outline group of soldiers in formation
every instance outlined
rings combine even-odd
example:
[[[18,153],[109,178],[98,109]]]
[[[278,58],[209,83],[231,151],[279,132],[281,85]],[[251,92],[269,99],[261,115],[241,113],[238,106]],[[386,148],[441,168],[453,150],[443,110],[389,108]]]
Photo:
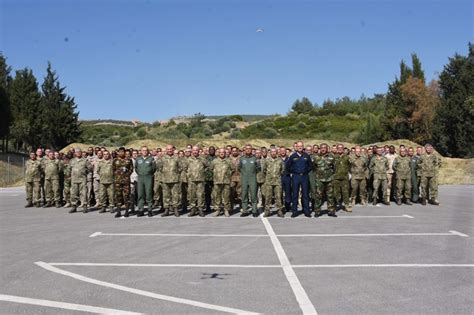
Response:
[[[341,144],[330,146],[326,144],[306,146],[301,142],[295,142],[292,149],[274,146],[257,148],[247,145],[241,149],[230,145],[220,148],[188,145],[185,150],[178,150],[172,145],[151,150],[144,146],[139,150],[121,148],[111,152],[103,147],[90,148],[86,151],[76,148],[63,153],[41,148],[31,153],[26,164],[25,180],[27,201],[26,207],[68,207],[73,214],[80,205],[86,214],[92,206],[102,214],[108,209],[118,217],[135,214],[153,216],[155,208],[162,212],[161,217],[173,214],[178,217],[181,213],[188,212],[188,216],[198,215],[202,217],[212,211],[214,216],[230,216],[233,210],[240,205],[240,216],[259,216],[259,209],[263,209],[265,216],[269,216],[274,208],[280,218],[289,210],[294,218],[299,215],[297,206],[301,205],[304,215],[318,217],[322,214],[322,204],[327,201],[327,215],[337,218],[336,211],[340,209],[350,212],[357,202],[363,205],[371,201],[375,206],[380,201],[388,206],[393,199],[399,206],[403,202],[410,206],[414,202],[438,205],[437,195],[438,191],[437,177],[441,163],[440,157],[434,153],[431,145],[416,148],[401,146],[396,150],[394,146],[379,147],[375,146],[346,148]]]

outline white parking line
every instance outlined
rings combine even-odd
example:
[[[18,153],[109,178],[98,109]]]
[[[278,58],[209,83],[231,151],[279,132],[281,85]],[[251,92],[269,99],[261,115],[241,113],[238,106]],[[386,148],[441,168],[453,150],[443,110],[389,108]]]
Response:
[[[316,310],[299,280],[291,265],[287,256],[280,242],[267,218],[260,216],[263,223],[270,238],[286,277],[294,294],[303,314],[317,314]]]
[[[210,304],[192,300],[175,297],[132,288],[95,279],[84,276],[55,267],[47,263],[41,262],[35,262],[35,264],[49,271],[73,278],[82,281],[105,287],[111,288],[122,291],[143,296],[145,296],[161,300],[194,306],[211,310],[221,312],[236,314],[259,314],[257,313],[251,312],[233,308]]]
[[[34,305],[65,309],[70,310],[101,314],[120,315],[138,315],[142,313],[139,313],[126,311],[115,309],[99,307],[91,306],[87,305],[77,304],[62,302],[40,299],[29,298],[17,296],[8,295],[0,294],[0,301],[4,301],[17,303]]]
[[[445,267],[449,268],[453,267],[468,268],[473,268],[474,264],[349,264],[345,265],[293,265],[293,268],[445,268]]]
[[[358,233],[350,234],[279,234],[278,237],[373,237],[396,236],[455,236],[468,237],[468,235],[458,232],[454,231],[450,231],[446,233],[382,233],[356,234]]]
[[[265,234],[172,234],[150,233],[108,233],[96,232],[88,236],[92,238],[99,236],[148,236],[171,237],[269,237]]]

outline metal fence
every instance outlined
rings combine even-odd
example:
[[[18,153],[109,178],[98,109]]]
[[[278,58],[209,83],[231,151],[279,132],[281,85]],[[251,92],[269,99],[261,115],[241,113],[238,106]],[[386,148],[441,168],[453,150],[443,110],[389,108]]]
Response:
[[[25,168],[25,164],[27,159],[26,155],[15,153],[0,153],[0,187],[11,186],[17,184],[21,184],[24,176]]]

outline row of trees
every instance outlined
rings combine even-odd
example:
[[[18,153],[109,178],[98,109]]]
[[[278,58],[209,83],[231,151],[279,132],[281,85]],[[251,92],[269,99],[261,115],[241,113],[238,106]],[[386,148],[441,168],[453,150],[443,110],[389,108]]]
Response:
[[[78,120],[78,113],[74,98],[66,94],[65,87],[61,86],[58,77],[49,62],[46,75],[40,89],[37,81],[31,69],[27,68],[15,71],[14,78],[11,73],[11,67],[7,65],[6,58],[0,53],[0,137],[2,141],[2,150],[8,150],[9,145],[18,151],[24,151],[45,145],[55,149],[59,149],[79,139],[81,134],[80,124]]]
[[[451,58],[437,79],[427,83],[421,62],[416,54],[412,54],[411,67],[401,60],[399,77],[389,84],[387,93],[383,95],[376,95],[372,98],[362,97],[356,101],[346,97],[335,101],[327,100],[321,106],[314,104],[305,97],[294,102],[290,114],[305,114],[313,116],[358,114],[366,120],[359,133],[357,140],[364,144],[394,139],[408,139],[422,144],[430,142],[434,144],[438,151],[446,156],[457,157],[474,157],[474,44],[469,44],[468,57],[456,54]]]

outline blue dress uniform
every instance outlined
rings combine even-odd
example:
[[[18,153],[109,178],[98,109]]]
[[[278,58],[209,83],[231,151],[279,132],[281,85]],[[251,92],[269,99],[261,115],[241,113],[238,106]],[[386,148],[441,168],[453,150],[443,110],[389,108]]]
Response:
[[[311,214],[309,206],[309,181],[308,174],[313,168],[313,164],[311,158],[307,153],[303,152],[301,154],[295,151],[288,159],[286,163],[286,168],[291,175],[292,181],[292,209],[293,215],[296,215],[298,206],[298,199],[300,187],[302,191],[302,202],[303,210],[304,214],[308,216]]]
[[[291,177],[290,173],[286,167],[286,163],[289,159],[289,157],[282,158],[283,161],[285,166],[285,169],[281,177],[282,183],[282,189],[284,194],[284,198],[285,212],[289,212],[291,209],[291,202],[292,198],[291,191]]]

